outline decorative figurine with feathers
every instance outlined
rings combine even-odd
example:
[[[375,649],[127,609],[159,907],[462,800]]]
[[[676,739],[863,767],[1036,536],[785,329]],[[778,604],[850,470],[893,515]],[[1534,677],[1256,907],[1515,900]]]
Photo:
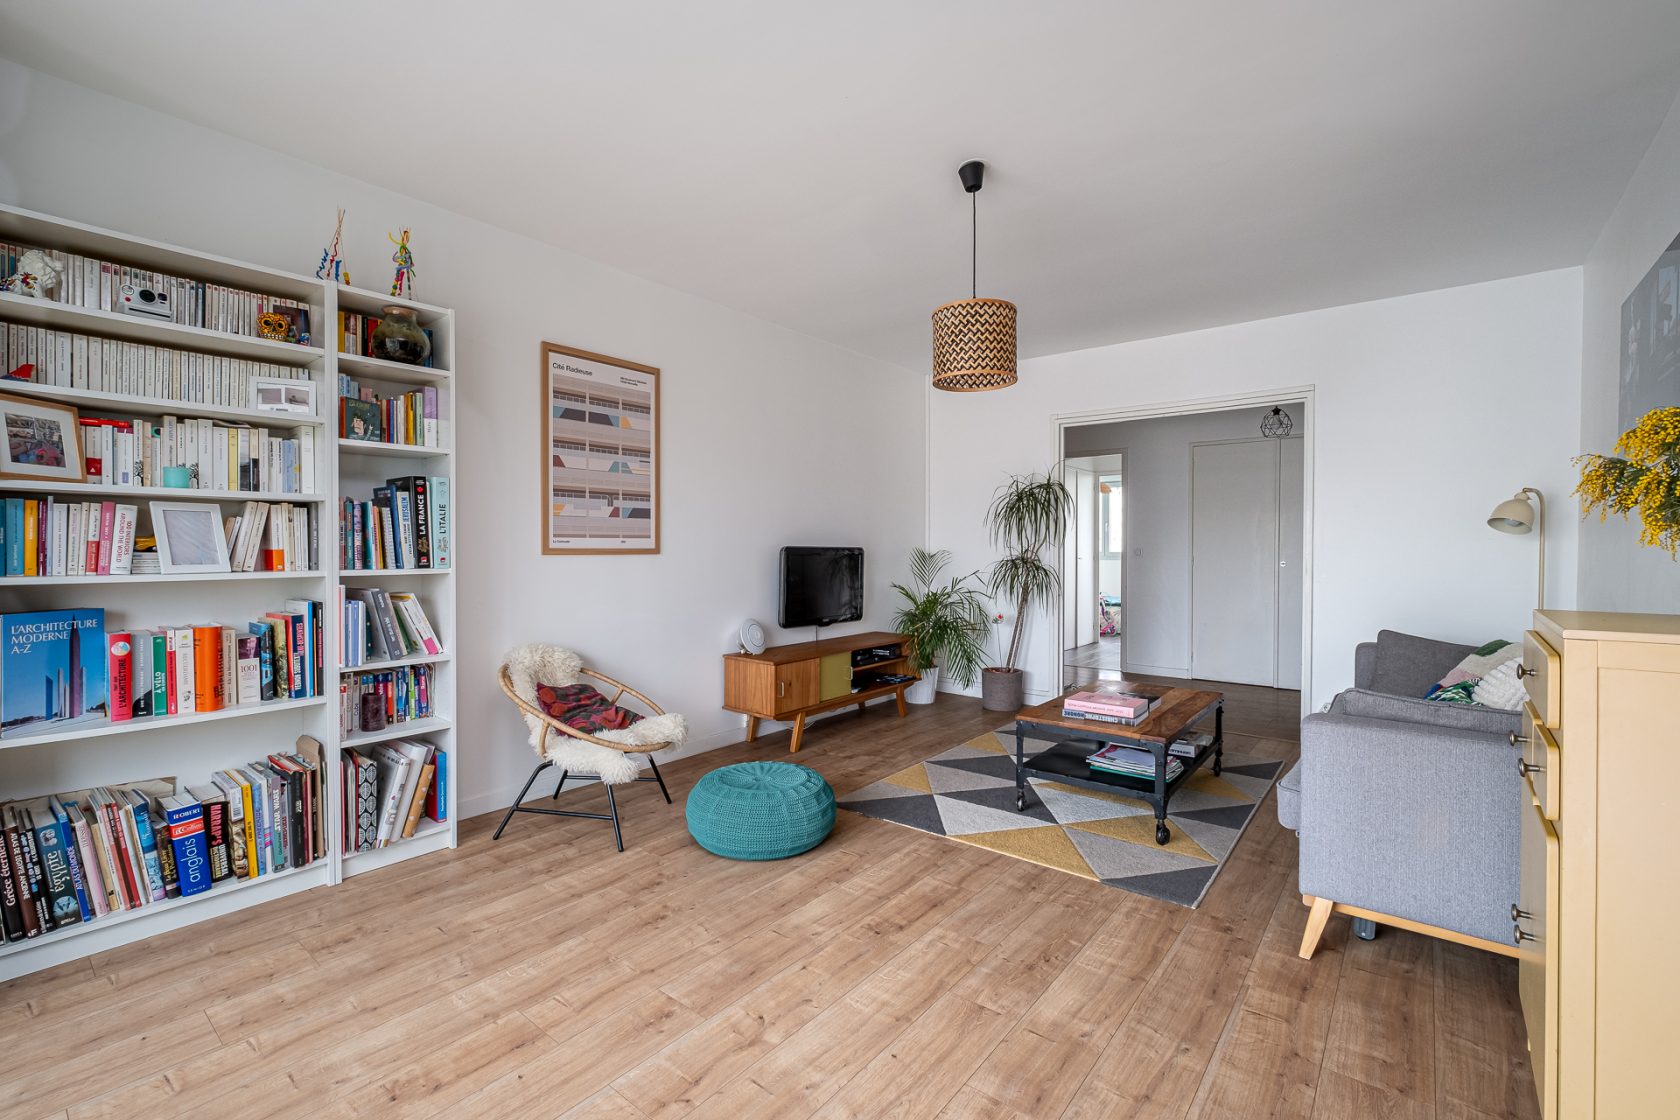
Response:
[[[23,253],[19,259],[16,272],[0,281],[0,290],[35,298],[46,299],[49,293],[56,285],[61,271],[38,249],[32,249]]]

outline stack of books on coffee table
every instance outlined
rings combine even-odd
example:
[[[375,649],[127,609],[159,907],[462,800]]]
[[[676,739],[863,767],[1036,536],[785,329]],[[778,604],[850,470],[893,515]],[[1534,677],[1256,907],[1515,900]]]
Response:
[[[1152,751],[1120,744],[1114,744],[1103,747],[1088,757],[1088,764],[1092,770],[1148,780],[1154,780],[1156,772],[1155,759]],[[1166,780],[1170,782],[1182,773],[1183,765],[1178,758],[1168,757],[1166,764]]]
[[[1062,717],[1126,725],[1136,725],[1144,719],[1159,700],[1127,693],[1081,691],[1063,698]]]

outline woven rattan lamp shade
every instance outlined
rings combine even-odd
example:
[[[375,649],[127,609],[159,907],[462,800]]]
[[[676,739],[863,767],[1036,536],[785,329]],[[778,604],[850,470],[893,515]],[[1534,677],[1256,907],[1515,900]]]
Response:
[[[984,391],[1009,387],[1017,382],[1016,349],[1016,306],[1009,301],[987,298],[973,298],[946,303],[933,311],[933,384],[938,389],[960,392]]]

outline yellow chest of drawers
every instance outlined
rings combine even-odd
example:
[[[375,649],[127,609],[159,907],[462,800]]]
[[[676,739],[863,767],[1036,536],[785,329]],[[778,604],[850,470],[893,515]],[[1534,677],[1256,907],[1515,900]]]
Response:
[[[1540,611],[1526,639],[1523,673],[1529,696],[1520,761],[1528,795],[1522,831],[1520,898],[1513,905],[1513,936],[1519,946],[1519,984],[1535,1077],[1545,1120],[1617,1120],[1667,1115],[1679,1100],[1670,1026],[1680,1005],[1680,774],[1680,616]]]

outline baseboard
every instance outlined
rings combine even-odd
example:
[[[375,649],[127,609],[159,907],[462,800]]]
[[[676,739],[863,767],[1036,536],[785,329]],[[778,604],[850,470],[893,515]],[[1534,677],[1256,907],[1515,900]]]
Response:
[[[1190,679],[1191,674],[1187,667],[1153,665],[1130,662],[1124,663],[1122,672],[1179,679]]]

